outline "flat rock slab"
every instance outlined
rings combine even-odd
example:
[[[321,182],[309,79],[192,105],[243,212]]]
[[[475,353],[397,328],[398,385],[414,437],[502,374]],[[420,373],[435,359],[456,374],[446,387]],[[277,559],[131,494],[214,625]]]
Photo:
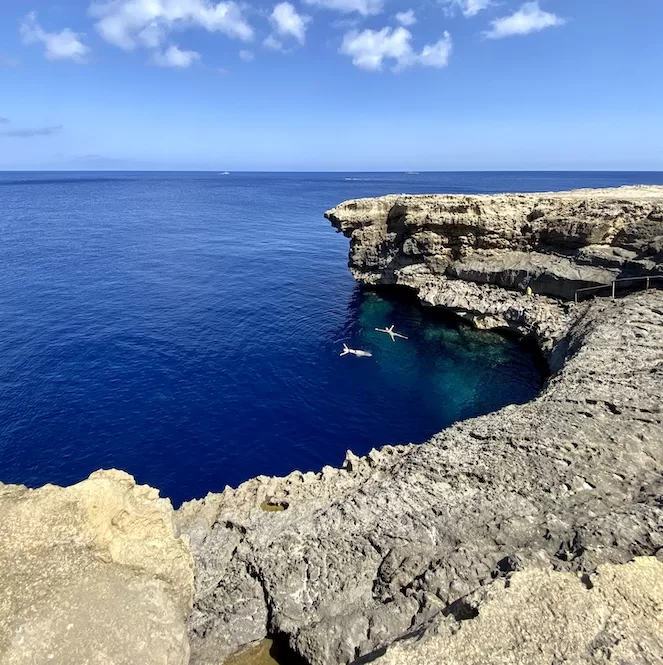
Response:
[[[519,665],[549,665],[554,662],[569,665],[603,664],[607,662],[656,665],[663,662],[663,563],[652,557],[638,559],[626,565],[600,565],[596,573],[583,579],[569,573],[532,569],[515,573],[507,580],[500,580],[486,589],[470,595],[464,599],[466,610],[473,615],[458,622],[451,616],[432,622],[418,637],[405,640],[388,649],[386,654],[374,661],[375,665]]]
[[[9,665],[188,665],[189,649],[185,621],[191,605],[193,586],[193,561],[185,540],[175,536],[170,501],[159,499],[157,490],[136,485],[132,477],[116,470],[93,473],[89,479],[66,489],[50,485],[34,491],[20,486],[0,486],[0,663]]]

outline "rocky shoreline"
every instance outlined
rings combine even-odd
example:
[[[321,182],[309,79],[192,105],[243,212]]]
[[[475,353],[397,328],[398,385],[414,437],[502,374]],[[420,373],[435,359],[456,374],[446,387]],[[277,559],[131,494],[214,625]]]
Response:
[[[663,291],[652,290],[617,298],[571,303],[577,287],[609,284],[615,277],[662,273],[663,186],[536,195],[393,197],[346,202],[326,214],[334,226],[351,238],[350,270],[362,284],[399,284],[414,289],[425,304],[449,308],[481,328],[507,328],[536,337],[554,373],[536,400],[453,425],[424,444],[382,448],[361,459],[348,452],[343,468],[277,478],[260,477],[171,511],[169,503],[120,472],[101,472],[73,488],[0,486],[0,582],[8,591],[0,601],[0,660],[7,664],[97,662],[214,665],[267,636],[277,636],[310,665],[376,662],[388,664],[601,662],[660,663],[663,646],[661,623],[663,526]],[[96,616],[94,643],[80,637]]]

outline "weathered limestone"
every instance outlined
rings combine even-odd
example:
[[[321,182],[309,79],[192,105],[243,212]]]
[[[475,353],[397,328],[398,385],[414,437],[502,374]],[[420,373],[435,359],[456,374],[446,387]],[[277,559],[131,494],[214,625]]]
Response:
[[[193,588],[193,561],[186,540],[175,535],[171,502],[158,498],[158,492],[146,486],[137,486],[130,475],[117,471],[102,471],[92,474],[89,479],[66,489],[50,485],[34,490],[12,485],[0,486],[0,662],[4,665],[153,665],[188,665],[189,650],[185,621],[191,607]]]
[[[616,190],[539,195],[386,197],[348,202],[326,213],[333,225],[351,238],[350,267],[355,277],[364,284],[396,284],[413,288],[425,304],[448,308],[482,328],[508,328],[535,335],[555,374],[538,399],[452,426],[421,446],[384,447],[361,460],[349,452],[343,469],[275,478],[260,477],[232,490],[184,505],[178,512],[178,527],[189,536],[197,564],[195,597],[190,630],[193,665],[209,665],[268,634],[281,634],[311,665],[335,665],[377,655],[396,640],[433,624],[472,638],[472,620],[458,625],[469,603],[506,593],[504,579],[514,572],[537,569],[592,573],[600,566],[663,551],[662,473],[663,469],[663,291],[650,291],[613,302],[605,300],[575,305],[550,296],[570,297],[578,287],[610,283],[618,275],[649,274],[660,267],[663,238],[663,188],[623,188]],[[513,583],[525,585],[537,579],[549,591],[567,588],[573,576],[523,572]],[[550,632],[532,625],[532,640],[546,653],[564,648],[563,641],[544,650]],[[642,632],[630,625],[632,644],[651,639],[651,606]],[[581,661],[587,643],[575,641],[572,655]],[[598,616],[612,600],[595,600]],[[488,608],[476,631],[487,631]],[[456,639],[454,647],[463,663],[463,645]],[[280,505],[285,511],[264,511],[265,505]],[[545,602],[535,611],[545,618]],[[529,284],[537,295],[523,293]],[[577,593],[590,593],[578,583]]]
[[[328,213],[335,226],[351,237],[351,270],[365,284],[398,284],[414,289],[424,304],[448,308],[481,328],[510,328],[535,336],[548,358],[554,374],[537,400],[453,425],[420,446],[386,446],[361,459],[348,451],[343,468],[277,478],[262,477],[184,505],[174,515],[169,503],[122,472],[99,472],[72,488],[0,486],[0,661],[4,665],[83,665],[219,665],[228,656],[271,635],[280,635],[311,665],[333,665],[374,661],[382,665],[605,663],[658,663],[663,655],[663,565],[651,555],[663,560],[663,290],[640,293],[615,301],[563,302],[579,285],[608,283],[618,274],[650,274],[663,262],[663,188],[624,188],[600,192],[472,197],[389,197],[344,203]],[[232,662],[267,658],[265,645]],[[529,284],[537,295],[522,293]]]
[[[577,289],[611,284],[615,278],[663,273],[663,187],[643,186],[540,194],[464,195],[394,195],[377,198],[348,201],[325,213],[332,225],[351,239],[349,267],[357,280],[366,285],[397,284],[418,290],[422,303],[446,307],[481,327],[506,328],[536,335],[546,355],[564,330],[550,330],[551,322],[567,315],[570,306],[550,299],[536,302],[522,294],[528,286],[537,294],[572,300]]]
[[[621,663],[658,664],[663,658],[663,564],[654,558],[636,558],[634,562],[618,566],[607,564],[599,567],[597,573],[580,580],[576,575],[542,569],[533,569],[515,573],[508,579],[502,579],[465,597],[463,608],[468,619],[459,621],[451,615],[437,618],[422,634],[396,644],[375,661],[376,665],[536,665],[559,663],[569,665],[585,665],[609,662]]]

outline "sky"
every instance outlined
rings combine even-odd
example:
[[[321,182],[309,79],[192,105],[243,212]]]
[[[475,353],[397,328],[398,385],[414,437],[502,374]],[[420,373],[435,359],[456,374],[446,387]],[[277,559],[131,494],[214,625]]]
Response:
[[[349,171],[454,170],[663,170],[663,0],[282,0],[0,0],[0,170],[166,169],[183,170],[345,170]]]

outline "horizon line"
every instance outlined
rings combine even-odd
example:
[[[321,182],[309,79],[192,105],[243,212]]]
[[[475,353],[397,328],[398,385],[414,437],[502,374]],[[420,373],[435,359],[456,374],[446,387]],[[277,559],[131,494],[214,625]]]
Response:
[[[16,169],[0,167],[0,173],[207,173],[223,175],[241,174],[286,173],[298,174],[313,173],[377,173],[411,175],[445,173],[648,173],[663,174],[663,169],[530,169],[467,169],[455,170],[451,169],[439,170],[424,169],[420,170],[374,170],[324,169],[278,170],[239,169],[225,172],[221,169],[122,169],[118,168],[96,169],[67,169],[63,168],[49,169],[40,168],[26,169]]]

